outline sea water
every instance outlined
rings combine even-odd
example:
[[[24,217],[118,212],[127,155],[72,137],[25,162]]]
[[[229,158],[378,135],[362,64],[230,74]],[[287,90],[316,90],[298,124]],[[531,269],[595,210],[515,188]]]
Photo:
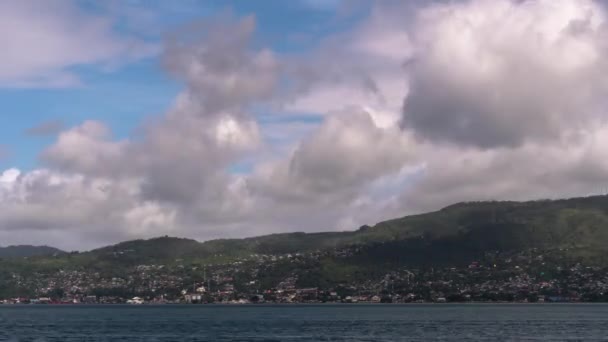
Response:
[[[59,342],[80,341],[309,341],[536,341],[608,341],[608,304],[488,304],[362,305],[345,305],[161,305],[125,306],[119,305],[97,306],[8,305],[0,306],[0,341],[55,341]]]

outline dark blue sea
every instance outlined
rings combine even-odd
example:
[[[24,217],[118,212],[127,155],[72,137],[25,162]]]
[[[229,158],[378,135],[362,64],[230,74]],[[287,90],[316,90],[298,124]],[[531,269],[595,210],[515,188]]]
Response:
[[[170,305],[148,306],[46,306],[42,305],[0,306],[0,341],[54,341],[58,342],[83,341],[369,341],[608,341],[608,305],[600,304],[457,304],[389,305],[285,305],[269,306],[255,305],[233,306],[211,305],[186,306]]]

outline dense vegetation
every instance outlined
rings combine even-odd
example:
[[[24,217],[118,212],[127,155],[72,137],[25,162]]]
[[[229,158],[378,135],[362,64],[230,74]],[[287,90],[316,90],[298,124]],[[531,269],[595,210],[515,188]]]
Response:
[[[138,263],[177,258],[222,259],[256,254],[279,254],[303,252],[349,246],[365,246],[370,253],[380,253],[379,257],[387,257],[396,253],[408,258],[426,260],[434,254],[437,258],[452,258],[458,255],[468,256],[491,250],[505,251],[535,248],[568,248],[572,250],[586,250],[586,256],[602,254],[608,241],[608,195],[552,201],[548,200],[525,202],[476,202],[455,204],[435,212],[404,217],[379,223],[373,227],[365,226],[356,231],[320,233],[296,233],[276,234],[252,238],[216,240],[200,243],[193,240],[164,237],[155,239],[131,241],[81,254],[83,257],[102,260],[128,250],[120,259],[126,262]]]
[[[2,281],[17,273],[25,278],[66,270],[84,270],[97,273],[102,277],[124,277],[128,270],[138,265],[166,265],[168,269],[184,264],[211,267],[258,255],[281,255],[303,253],[317,253],[315,258],[299,261],[298,281],[301,286],[320,286],[358,281],[379,276],[396,265],[420,268],[451,265],[463,266],[474,260],[485,260],[490,255],[506,255],[534,249],[545,251],[556,260],[580,261],[601,266],[607,266],[608,218],[608,196],[522,202],[481,202],[459,203],[434,212],[395,219],[347,232],[277,234],[245,239],[228,239],[199,242],[194,240],[168,237],[130,241],[82,253],[66,253],[46,248],[23,254],[16,253],[14,248],[0,250],[0,292],[5,285]],[[267,287],[293,272],[293,261],[275,261],[271,267],[259,266],[258,279]],[[202,274],[188,274],[184,279],[202,277]],[[335,257],[346,250],[347,256]]]

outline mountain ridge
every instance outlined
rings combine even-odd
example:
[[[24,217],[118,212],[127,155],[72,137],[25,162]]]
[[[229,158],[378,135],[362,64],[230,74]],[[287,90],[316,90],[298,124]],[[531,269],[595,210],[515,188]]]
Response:
[[[67,253],[57,248],[45,245],[11,245],[4,247],[0,246],[0,258],[28,257],[45,256],[50,256],[58,254],[62,254]]]
[[[195,239],[160,237],[144,240],[134,240],[100,248],[86,253],[98,254],[130,246],[145,245],[155,245],[148,247],[162,253],[158,248],[164,241],[166,249],[177,248],[180,256],[208,257],[214,255],[242,256],[248,254],[283,254],[352,246],[410,240],[419,238],[434,239],[470,239],[468,246],[475,242],[479,245],[485,242],[497,248],[555,247],[575,244],[599,248],[608,240],[608,225],[608,196],[583,197],[553,200],[518,201],[495,201],[461,202],[448,206],[436,211],[402,217],[380,222],[372,226],[364,226],[352,231],[307,233],[301,232],[279,233],[239,239],[218,239],[199,242]]]
[[[146,253],[146,257],[160,258],[180,256],[208,257],[219,254],[237,256],[248,254],[282,254],[369,244],[382,243],[420,238],[433,239],[464,236],[483,238],[477,235],[492,232],[497,235],[483,237],[501,245],[495,237],[502,236],[506,241],[516,233],[519,240],[526,234],[531,245],[541,247],[546,244],[564,244],[566,240],[596,247],[608,240],[608,229],[600,229],[608,224],[608,195],[551,200],[515,201],[483,201],[459,202],[431,212],[405,216],[380,222],[372,226],[365,225],[353,231],[307,232],[293,232],[279,233],[243,238],[230,238],[201,241],[189,238],[162,236],[145,239],[136,239],[77,253],[82,255],[101,256],[135,248]],[[58,249],[46,246],[10,246],[0,248],[0,258],[7,249],[29,248],[32,252],[13,255],[14,256],[47,256],[56,253],[66,253]],[[525,241],[519,241],[520,245],[512,248],[520,248]]]

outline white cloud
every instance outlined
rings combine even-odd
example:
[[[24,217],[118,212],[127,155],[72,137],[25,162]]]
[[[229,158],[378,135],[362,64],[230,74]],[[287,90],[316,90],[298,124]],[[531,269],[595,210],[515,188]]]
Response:
[[[581,136],[576,141],[566,140],[550,144],[531,142],[515,149],[503,148],[488,150],[441,145],[430,145],[420,146],[420,159],[424,161],[424,168],[417,181],[401,195],[402,206],[411,212],[417,212],[431,210],[460,201],[483,200],[521,200],[596,195],[608,193],[608,164],[605,157],[608,153],[607,126],[602,126]]]
[[[273,95],[278,84],[278,77],[279,65],[273,53],[269,49],[253,50],[249,48],[255,28],[255,18],[251,16],[238,20],[228,16],[222,18],[227,22],[219,23],[203,24],[194,30],[187,30],[179,31],[180,35],[174,35],[167,43],[167,51],[164,55],[164,63],[169,71],[188,84],[190,93],[207,112],[237,108],[255,101],[267,99]]]
[[[242,64],[216,64],[218,56],[250,53],[239,49],[248,49],[247,36],[238,46],[226,44],[216,38],[241,32],[244,27],[250,30],[251,21],[247,18],[232,31],[231,27],[218,28],[217,37],[203,41],[190,51],[191,55],[185,57],[183,49],[168,48],[166,58],[170,60],[173,53],[189,61],[189,66],[168,64],[169,68],[178,67],[177,75],[183,79],[187,87],[178,97],[174,105],[166,114],[142,128],[143,136],[129,140],[115,140],[107,126],[98,121],[89,121],[60,133],[56,142],[42,153],[42,160],[50,169],[31,171],[14,180],[14,171],[7,171],[2,177],[11,180],[11,186],[3,197],[3,205],[0,209],[1,230],[20,230],[28,232],[64,230],[70,243],[80,240],[85,244],[95,240],[103,241],[171,233],[195,236],[208,236],[195,231],[202,225],[218,222],[218,226],[239,217],[239,212],[247,209],[241,195],[244,190],[239,179],[226,173],[226,169],[244,154],[256,149],[260,142],[259,126],[245,110],[245,105],[256,100],[259,89],[250,88],[250,71],[256,69],[255,74],[269,72],[268,80],[274,76],[274,69],[258,69],[256,53],[250,52],[254,62],[245,72],[241,70]],[[227,92],[225,83],[205,83],[204,79],[210,74],[230,78],[231,88]],[[88,226],[80,230],[75,228],[83,225]],[[62,208],[56,209],[59,202]]]
[[[118,142],[113,141],[108,127],[101,122],[93,121],[87,121],[81,125],[63,132],[59,136],[55,144],[43,152],[42,158],[46,161],[60,168],[76,172],[80,172],[90,174],[96,174],[102,171],[102,166],[109,168],[115,172],[116,168],[120,167],[121,158],[127,143],[126,141]]]
[[[608,72],[608,47],[605,42],[608,31],[605,9],[598,3],[590,0],[530,1],[499,0],[495,1],[474,0],[432,5],[420,11],[413,27],[414,60],[407,65],[411,91],[404,109],[404,125],[413,130],[422,138],[489,148],[504,146],[517,146],[531,140],[552,140],[561,138],[566,132],[589,127],[605,120],[604,106],[608,90],[608,83],[602,75]]]
[[[11,0],[0,2],[0,44],[3,48],[3,52],[0,56],[0,87],[60,87],[76,85],[80,83],[79,77],[69,69],[76,66],[95,64],[102,65],[122,63],[126,60],[137,59],[155,53],[156,48],[152,45],[132,37],[120,35],[114,31],[111,19],[87,13],[79,8],[76,3],[68,0],[34,1],[30,0]]]
[[[406,163],[411,152],[408,137],[396,128],[382,128],[377,125],[370,114],[360,109],[356,108],[328,117],[322,126],[296,148],[288,159],[260,166],[257,177],[253,179],[253,186],[276,200],[329,202],[347,199],[371,182],[384,175],[397,171]]]
[[[11,169],[6,170],[0,174],[0,187],[5,188],[5,189],[11,187],[18,178],[21,172],[19,170],[15,168],[11,168]]]
[[[299,92],[285,103],[284,110],[290,112],[327,114],[351,107],[363,107],[374,113],[374,119],[384,127],[392,126],[400,119],[403,100],[408,90],[406,75],[403,65],[411,57],[412,48],[407,27],[404,23],[403,5],[397,6],[379,3],[372,11],[369,18],[351,31],[343,32],[330,36],[323,40],[319,48],[302,59],[297,60],[294,75]]]
[[[48,242],[61,247],[71,248],[78,245],[88,247],[120,239],[130,239],[149,231],[151,226],[156,226],[156,234],[169,229],[174,215],[170,207],[159,208],[137,199],[137,183],[127,180],[88,177],[80,175],[68,174],[42,169],[21,174],[16,170],[6,171],[2,177],[10,180],[10,187],[0,186],[0,198],[2,202],[0,213],[0,231],[5,231],[22,236],[51,234],[59,239]]]

